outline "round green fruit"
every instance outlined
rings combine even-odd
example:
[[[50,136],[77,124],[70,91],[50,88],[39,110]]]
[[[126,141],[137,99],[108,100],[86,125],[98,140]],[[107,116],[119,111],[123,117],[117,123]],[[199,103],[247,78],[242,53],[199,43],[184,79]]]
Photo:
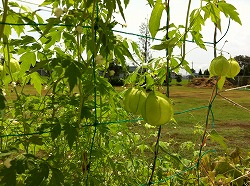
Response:
[[[124,109],[128,112],[130,112],[129,101],[130,103],[130,96],[131,92],[135,90],[134,88],[130,88],[126,90],[124,94],[123,99]]]
[[[62,9],[60,8],[55,8],[54,11],[55,16],[58,18],[64,13]]]
[[[124,109],[127,111],[132,113],[136,115],[140,115],[141,113],[141,108],[143,104],[146,99],[146,95],[147,96],[144,90],[136,88],[131,88],[127,90],[124,95]]]
[[[215,58],[211,61],[211,63],[209,69],[210,76],[226,76],[229,70],[230,66],[230,65],[227,59],[223,56],[219,56]]]
[[[0,65],[0,77],[3,77],[4,75],[4,69],[3,65]]]
[[[230,67],[226,77],[231,78],[235,78],[233,77],[237,76],[240,71],[240,67],[239,64],[235,59],[231,58],[228,60],[228,61],[230,65]]]
[[[12,72],[10,73],[16,73],[14,72],[20,71],[20,66],[19,62],[15,59],[11,58],[13,59],[10,59],[9,67],[4,67],[8,73]]]
[[[143,118],[148,124],[156,126],[162,125],[168,123],[173,117],[173,108],[171,103],[169,99],[166,97],[157,92],[151,92],[147,97],[143,105],[142,104],[142,109],[141,113]]]
[[[115,72],[114,70],[110,70],[109,72],[109,76],[114,76]]]

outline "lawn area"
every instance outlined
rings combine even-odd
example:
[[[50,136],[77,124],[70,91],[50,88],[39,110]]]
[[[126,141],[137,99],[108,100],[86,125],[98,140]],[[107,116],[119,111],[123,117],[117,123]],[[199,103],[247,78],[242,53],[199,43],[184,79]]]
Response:
[[[238,146],[246,151],[244,152],[250,152],[250,147],[249,143],[250,139],[249,130],[250,132],[250,91],[244,90],[233,90],[226,92],[221,92],[220,94],[228,99],[232,100],[237,103],[249,110],[244,109],[227,101],[226,99],[221,97],[217,95],[217,96],[212,105],[212,110],[214,117],[214,123],[211,122],[212,118],[210,113],[209,120],[209,131],[215,130],[226,139],[226,142],[230,152]],[[208,88],[196,88],[184,86],[170,86],[170,98],[173,100],[175,112],[176,113],[175,117],[177,124],[173,126],[164,126],[164,131],[169,135],[168,137],[172,138],[179,143],[190,140],[191,141],[200,140],[200,135],[196,135],[200,131],[201,133],[206,122],[207,108],[202,106],[207,106],[209,102],[210,96],[212,89]],[[207,141],[207,148],[214,148],[214,143]],[[221,148],[216,145],[215,149],[219,151]],[[193,110],[185,113],[177,114],[185,111],[189,110]],[[195,108],[202,108],[196,110]]]
[[[164,141],[174,141],[175,146],[179,147],[182,142],[191,141],[197,144],[201,141],[201,135],[205,125],[207,112],[207,108],[212,90],[211,88],[197,88],[185,86],[186,82],[181,86],[172,82],[172,86],[170,86],[170,98],[173,102],[174,106],[176,124],[166,125],[162,126],[162,132],[161,139]],[[214,123],[211,122],[212,118],[210,113],[209,120],[209,128],[208,132],[215,129],[221,136],[225,137],[230,152],[237,147],[244,149],[244,152],[250,152],[250,147],[249,143],[250,139],[250,114],[249,110],[246,110],[229,102],[225,99],[219,96],[217,96],[213,103],[212,108],[214,119]],[[244,90],[234,90],[226,92],[221,92],[221,95],[239,104],[248,109],[250,109],[250,91]],[[32,86],[28,85],[24,88],[24,93],[33,95],[37,94],[35,90]],[[207,144],[207,148],[214,148],[220,152],[221,147],[212,142],[208,141]],[[14,92],[6,96],[7,99],[15,99]],[[121,87],[115,87],[117,91],[125,90]],[[166,92],[166,87],[162,87],[159,91]],[[152,138],[151,144],[155,142],[155,138]],[[138,132],[142,132],[140,128],[137,128]],[[17,87],[19,93],[21,87]],[[43,96],[46,91],[43,90]],[[152,129],[152,131],[158,129]]]
[[[183,86],[177,85],[173,81],[170,90],[170,98],[174,105],[175,116],[174,117],[177,122],[176,124],[165,125],[162,127],[161,140],[166,142],[170,141],[174,142],[174,149],[178,148],[183,142],[190,141],[199,145],[204,130],[209,102],[212,91],[212,88],[195,88],[186,86],[187,82],[183,82]],[[250,144],[249,146],[250,136],[249,132],[250,130],[250,90],[230,90],[232,91],[219,92],[223,97],[217,95],[212,105],[213,120],[210,112],[209,119],[208,132],[216,130],[218,134],[224,137],[230,154],[236,147],[240,147],[244,153],[250,152]],[[208,139],[205,149],[214,149],[218,152],[225,153],[221,151],[221,146],[217,143],[212,142]],[[246,108],[246,109],[240,107],[226,100],[229,99]],[[142,131],[141,128],[137,128],[138,132],[143,132],[144,135],[150,135],[146,131]],[[162,92],[166,92],[166,87],[162,87],[158,89]],[[154,144],[155,138],[150,139],[150,143]],[[122,89],[121,87],[115,87],[118,91]],[[197,145],[196,147],[197,151],[199,148]],[[152,129],[156,131],[158,129]]]

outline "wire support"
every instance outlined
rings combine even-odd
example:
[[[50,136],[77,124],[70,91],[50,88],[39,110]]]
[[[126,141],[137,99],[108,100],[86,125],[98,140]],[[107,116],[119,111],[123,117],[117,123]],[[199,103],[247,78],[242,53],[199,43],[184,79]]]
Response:
[[[4,22],[0,22],[0,25],[20,26],[45,26],[49,24],[50,23],[34,23],[36,22],[28,23],[14,23]],[[155,38],[150,37],[135,33],[122,31],[120,30],[112,29],[113,32],[120,33],[127,35],[130,35],[144,38],[146,37],[150,39],[161,41],[163,39]],[[204,44],[210,44],[208,45],[218,44],[227,34],[229,30],[230,26],[230,18],[229,21],[228,26],[226,31],[223,35],[218,41],[214,42],[204,41]],[[53,24],[53,26],[60,26],[71,27],[75,27],[76,25],[69,24],[55,23],[57,24]],[[195,41],[189,40],[185,40],[186,42],[195,43]],[[84,28],[91,28],[91,26],[81,26]]]
[[[82,127],[96,127],[104,125],[118,124],[125,123],[132,123],[145,120],[142,118],[134,118],[136,119],[120,120],[115,121],[101,122],[96,122],[93,124],[84,124],[80,126]],[[23,136],[29,136],[37,134],[43,134],[52,132],[50,131],[42,131],[40,132],[28,133],[16,134],[12,134],[0,135],[0,138],[8,137]],[[174,115],[178,115],[186,113],[193,111],[199,110],[201,109],[208,108],[208,106],[200,106],[202,107],[198,107],[189,109],[179,112],[175,112]]]

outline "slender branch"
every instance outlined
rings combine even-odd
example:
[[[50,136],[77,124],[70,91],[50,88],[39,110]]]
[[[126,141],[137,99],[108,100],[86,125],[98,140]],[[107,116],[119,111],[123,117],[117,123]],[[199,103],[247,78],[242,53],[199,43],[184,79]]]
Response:
[[[186,41],[188,30],[189,30],[188,25],[188,21],[190,10],[192,0],[189,0],[187,12],[186,16],[185,31],[183,38],[183,47],[182,54],[183,52],[182,56],[181,63],[184,61],[186,54],[185,55],[186,51]]]
[[[214,45],[213,49],[214,47],[214,58],[218,57],[217,56],[217,52],[216,48],[217,42],[216,43],[217,33],[217,26],[215,23],[214,37],[214,42],[213,47]]]
[[[166,81],[167,85],[166,96],[169,97],[169,88],[170,78],[171,74],[169,65],[170,57],[168,49],[166,49],[167,63]],[[167,16],[166,31],[166,39],[169,39],[169,34],[168,36],[169,32],[170,16],[170,4],[169,6],[170,0],[168,0],[167,3],[166,12],[167,10]]]

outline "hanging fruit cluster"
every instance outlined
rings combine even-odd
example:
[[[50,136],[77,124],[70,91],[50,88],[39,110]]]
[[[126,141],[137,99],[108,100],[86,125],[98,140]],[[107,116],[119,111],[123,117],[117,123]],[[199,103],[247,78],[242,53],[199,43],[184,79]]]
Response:
[[[233,78],[238,75],[238,74],[240,71],[240,67],[238,63],[235,59],[231,58],[227,60],[224,56],[218,56],[211,61],[209,69],[210,77],[215,76],[225,76],[229,78]]]
[[[124,105],[124,109],[128,112],[130,112],[136,115],[141,115],[143,118],[148,124],[157,126],[165,124],[170,122],[173,118],[173,108],[171,102],[167,97],[156,91],[153,91],[148,94],[142,89],[136,88],[130,88],[125,92],[123,101]]]
[[[231,58],[227,60],[224,56],[223,57],[222,55],[215,58],[211,61],[209,69],[210,77],[216,76],[220,77],[218,78],[217,87],[221,90],[225,82],[226,78],[230,78],[234,79],[235,75],[236,77],[240,71],[240,67],[238,63],[235,59]]]

